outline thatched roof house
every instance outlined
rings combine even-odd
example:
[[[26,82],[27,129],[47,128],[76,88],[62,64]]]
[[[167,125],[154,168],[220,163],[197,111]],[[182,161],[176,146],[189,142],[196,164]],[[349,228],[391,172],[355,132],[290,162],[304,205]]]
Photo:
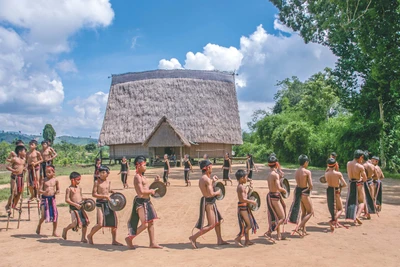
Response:
[[[119,160],[122,156],[133,157],[141,154],[151,156],[175,153],[178,159],[182,154],[188,153],[193,157],[201,156],[206,153],[213,157],[222,157],[224,153],[232,151],[232,145],[242,144],[240,122],[234,77],[231,73],[212,71],[186,70],[157,70],[151,71],[113,75],[105,116],[99,139],[100,145],[110,145],[110,158]]]

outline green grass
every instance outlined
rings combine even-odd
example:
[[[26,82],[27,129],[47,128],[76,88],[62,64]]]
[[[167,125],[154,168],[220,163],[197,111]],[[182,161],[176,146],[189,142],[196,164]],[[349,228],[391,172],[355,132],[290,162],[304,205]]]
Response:
[[[0,185],[5,184],[11,183],[10,182],[10,174],[9,172],[7,173],[1,173],[0,176]]]
[[[384,172],[385,177],[388,178],[396,179],[400,179],[400,173],[388,173]]]
[[[281,163],[280,161],[280,164],[282,168],[291,169],[298,169],[299,167],[299,165],[298,164],[288,163]],[[323,167],[319,167],[311,166],[309,165],[307,169],[312,170],[320,170],[322,171],[326,169]],[[265,162],[261,163],[264,164],[266,167],[267,165],[267,163],[263,163]]]
[[[5,189],[0,189],[0,201],[8,200],[8,199],[10,195],[10,189],[8,188],[3,188]]]
[[[65,203],[61,203],[57,204],[57,207],[69,207],[69,204]]]

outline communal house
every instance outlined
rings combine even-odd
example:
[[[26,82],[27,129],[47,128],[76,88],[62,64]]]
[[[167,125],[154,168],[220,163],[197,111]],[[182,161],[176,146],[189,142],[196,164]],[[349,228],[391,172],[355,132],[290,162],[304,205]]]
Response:
[[[110,149],[110,159],[118,160],[124,156],[132,158],[138,155],[144,155],[151,158],[161,157],[165,154],[175,154],[178,160],[188,153],[192,157],[202,157],[205,153],[212,157],[222,157],[227,152],[231,153],[233,145],[242,144],[242,138],[234,74],[227,72],[177,69],[179,70],[159,70],[112,75],[112,80],[104,119],[99,139],[100,146],[108,145]]]

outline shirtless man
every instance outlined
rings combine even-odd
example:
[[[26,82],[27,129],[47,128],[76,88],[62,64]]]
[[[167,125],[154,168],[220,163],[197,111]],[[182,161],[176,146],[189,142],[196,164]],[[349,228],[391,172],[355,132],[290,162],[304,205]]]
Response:
[[[332,157],[327,160],[328,170],[325,174],[326,181],[328,186],[327,191],[327,198],[328,208],[331,215],[331,219],[329,222],[331,232],[333,233],[335,227],[342,227],[342,225],[338,223],[338,220],[343,211],[341,196],[340,197],[341,192],[341,188],[348,186],[343,177],[342,173],[335,170],[337,165],[336,159]]]
[[[137,196],[133,199],[133,206],[131,216],[128,222],[128,231],[129,229],[128,237],[125,238],[128,248],[135,249],[132,240],[142,232],[147,229],[149,234],[150,243],[149,248],[164,248],[158,244],[155,240],[154,233],[154,220],[158,218],[155,210],[150,200],[150,196],[155,194],[155,190],[149,189],[149,185],[147,180],[144,174],[146,170],[146,158],[143,156],[139,156],[135,158],[134,162],[136,169],[136,174],[134,177],[134,185]],[[137,226],[140,219],[141,224],[139,227]]]
[[[43,141],[41,142],[42,148],[42,150],[40,151],[43,161],[40,165],[40,181],[39,181],[40,183],[42,179],[45,178],[46,172],[46,166],[51,165],[53,165],[53,159],[57,157],[57,154],[53,148],[49,146],[49,145],[48,141]]]
[[[200,231],[189,237],[191,244],[194,249],[198,249],[196,242],[197,238],[203,235],[211,230],[215,228],[215,230],[217,237],[217,245],[224,245],[229,244],[223,240],[221,234],[221,225],[222,217],[219,212],[216,205],[216,196],[220,196],[221,192],[220,190],[214,192],[213,185],[218,179],[218,177],[214,175],[211,179],[212,167],[212,163],[208,160],[204,160],[200,162],[200,168],[202,171],[202,176],[199,180],[199,187],[201,192],[203,196],[201,199],[200,210],[200,215],[195,227],[200,230]],[[208,223],[205,227],[204,225],[204,215],[206,215]]]
[[[365,197],[363,185],[367,178],[363,164],[364,151],[360,150],[356,150],[354,153],[354,160],[347,162],[347,171],[349,179],[349,184],[348,195],[346,203],[346,219],[352,219],[356,224],[361,225],[362,223],[359,219],[360,214],[364,209],[364,201]]]
[[[384,179],[384,175],[379,165],[378,164],[380,159],[376,156],[373,156],[371,161],[372,163],[375,167],[376,175],[373,176],[374,190],[374,197],[375,201],[376,209],[378,212],[381,211],[382,199],[382,181],[380,180]]]
[[[91,230],[87,237],[89,244],[93,244],[93,235],[99,230],[104,227],[111,228],[112,240],[112,245],[121,246],[123,245],[116,241],[117,231],[117,224],[118,224],[116,212],[110,209],[109,203],[110,199],[109,195],[115,192],[111,188],[111,182],[107,180],[110,171],[108,167],[103,165],[99,167],[99,177],[94,183],[92,191],[92,197],[96,198],[97,223]]]
[[[247,198],[247,194],[245,185],[247,182],[247,175],[246,171],[242,170],[238,170],[235,175],[238,182],[237,191],[238,201],[238,216],[240,232],[235,239],[235,242],[238,246],[243,247],[243,245],[241,242],[242,237],[245,236],[245,246],[253,245],[254,243],[250,241],[249,236],[249,231],[252,230],[253,234],[257,232],[255,231],[259,228],[250,208],[249,204],[257,205],[256,201],[250,200]]]
[[[363,166],[364,166],[367,178],[367,180],[364,184],[365,202],[364,212],[367,219],[371,219],[371,218],[370,214],[374,214],[376,213],[375,200],[375,196],[373,180],[372,176],[377,176],[376,171],[375,165],[373,165],[369,159],[369,152],[365,150],[364,155],[364,162]]]
[[[313,214],[313,208],[310,196],[313,187],[311,173],[307,168],[309,163],[309,158],[305,155],[300,155],[298,160],[299,160],[300,167],[296,170],[295,175],[296,183],[295,194],[291,208],[288,215],[287,221],[288,221],[297,225],[295,229],[292,234],[297,233],[302,237],[307,235],[305,224],[306,224]],[[300,206],[301,208],[301,220],[299,223],[300,213]]]
[[[82,228],[82,232],[81,243],[87,243],[86,235],[87,227],[90,223],[87,215],[83,207],[83,201],[85,200],[82,195],[82,188],[79,186],[81,178],[80,174],[76,172],[71,172],[70,177],[71,185],[66,189],[65,200],[66,203],[69,204],[71,217],[72,222],[67,227],[63,229],[62,238],[66,240],[67,238],[67,232],[71,229],[78,232],[78,229]]]
[[[272,232],[277,231],[277,240],[281,240],[285,238],[281,234],[280,226],[284,223],[286,215],[286,206],[282,198],[281,193],[286,194],[286,190],[281,187],[280,179],[281,177],[277,169],[278,159],[274,156],[270,156],[268,160],[268,166],[270,167],[270,171],[267,179],[269,191],[267,195],[267,209],[269,225],[268,231],[263,235],[269,240],[275,243],[275,241],[272,237]]]
[[[331,158],[335,159],[336,164],[334,168],[335,171],[339,171],[339,165],[337,161],[336,162],[337,154],[334,152],[333,151],[330,155],[330,159]],[[330,169],[330,168],[328,165],[326,171],[327,173]]]
[[[42,157],[40,152],[36,150],[37,146],[37,141],[32,139],[29,143],[30,150],[27,154],[26,159],[27,157],[28,171],[28,186],[30,194],[30,198],[29,201],[30,201],[38,197],[38,192],[40,172],[39,173],[40,168],[40,164],[43,162]]]
[[[53,165],[46,166],[46,178],[43,179],[40,185],[38,194],[41,194],[41,217],[38,224],[36,232],[40,236],[41,226],[44,221],[49,222],[53,222],[53,229],[52,236],[58,237],[58,234],[56,232],[57,226],[58,214],[55,195],[60,193],[59,187],[59,183],[55,176],[55,170]]]
[[[26,163],[26,148],[23,146],[17,146],[14,153],[16,156],[12,157],[9,161],[10,162],[6,169],[11,172],[11,177],[10,181],[11,193],[5,208],[8,213],[10,212],[10,205],[13,209],[17,209],[17,203],[19,202],[21,195],[23,191],[24,181],[24,171]]]

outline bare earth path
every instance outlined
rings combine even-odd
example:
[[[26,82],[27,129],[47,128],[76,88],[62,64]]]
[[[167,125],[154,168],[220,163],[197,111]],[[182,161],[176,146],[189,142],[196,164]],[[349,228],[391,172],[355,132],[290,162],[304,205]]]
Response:
[[[5,203],[0,203],[0,249],[2,253],[0,266],[168,266],[309,266],[399,266],[400,256],[399,240],[400,236],[400,180],[386,179],[384,185],[384,206],[379,218],[375,214],[370,221],[364,220],[363,226],[339,229],[333,234],[327,233],[329,214],[327,209],[324,186],[319,183],[318,177],[322,175],[322,171],[313,171],[314,189],[312,196],[316,216],[310,219],[307,230],[311,235],[301,238],[293,236],[274,245],[269,244],[262,235],[267,229],[267,219],[265,198],[267,193],[266,174],[266,167],[259,166],[260,172],[255,174],[255,190],[262,196],[262,207],[254,213],[260,228],[258,233],[250,236],[256,244],[250,247],[240,248],[235,246],[233,240],[239,231],[236,210],[237,197],[235,191],[237,182],[228,187],[225,199],[216,203],[225,221],[222,226],[223,237],[232,244],[221,247],[217,246],[215,233],[211,232],[198,240],[200,249],[192,250],[188,240],[199,214],[200,192],[196,184],[201,172],[195,166],[195,172],[191,175],[192,187],[184,188],[183,169],[173,168],[167,194],[164,198],[152,201],[160,218],[155,224],[156,236],[159,243],[166,247],[161,250],[148,249],[148,236],[145,232],[133,241],[140,247],[132,251],[124,247],[111,246],[111,234],[109,230],[99,231],[94,237],[95,246],[80,243],[80,232],[69,232],[67,241],[49,236],[51,232],[51,224],[43,224],[41,237],[35,234],[38,218],[37,212],[31,210],[31,221],[26,221],[28,211],[24,208],[20,229],[16,229],[17,225],[16,220],[10,223],[11,229],[5,232],[6,222],[4,207]],[[121,183],[116,171],[112,171],[110,177],[113,188],[124,193],[128,201],[127,207],[118,214],[119,222],[118,241],[123,242],[127,232],[126,223],[130,215],[134,193],[134,188],[123,190]],[[59,224],[58,231],[61,235],[62,228],[70,223],[70,216],[67,207],[59,207]],[[58,203],[64,202],[65,190],[69,183],[68,177],[60,175],[61,194],[57,196]],[[90,196],[93,178],[86,174],[81,181],[86,197]],[[163,169],[153,169],[148,171],[147,176],[153,178],[156,173],[160,174]],[[284,170],[293,188],[293,170]],[[95,211],[88,214],[93,226],[95,220]],[[223,176],[220,169],[217,165],[213,171],[219,176]],[[292,196],[285,201],[287,206],[291,205]],[[286,225],[287,232],[293,229],[294,225]],[[133,171],[128,179],[132,187]],[[236,165],[234,171],[242,166]],[[346,194],[342,193],[343,200]]]

